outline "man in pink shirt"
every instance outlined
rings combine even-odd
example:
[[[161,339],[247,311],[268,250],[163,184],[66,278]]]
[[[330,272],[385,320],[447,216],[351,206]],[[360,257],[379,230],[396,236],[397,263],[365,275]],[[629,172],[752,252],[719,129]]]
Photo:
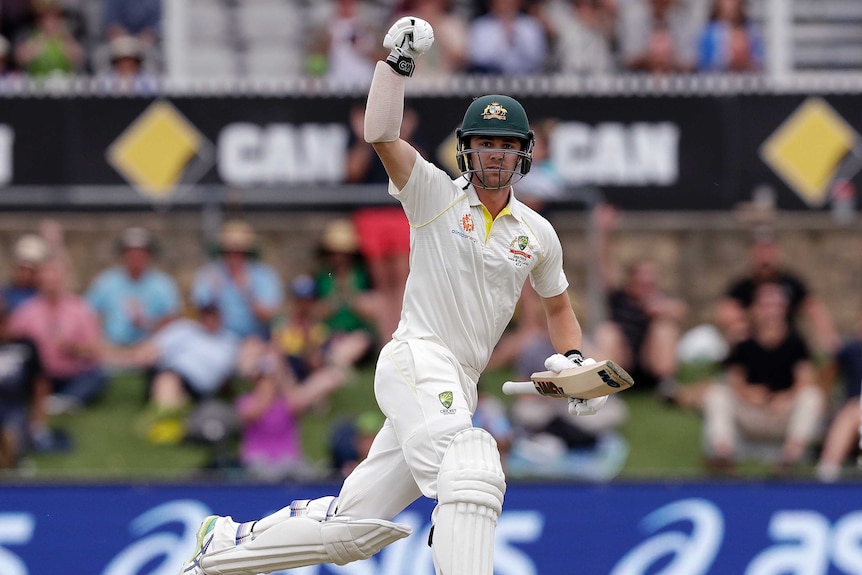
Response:
[[[28,337],[35,342],[42,360],[45,372],[51,382],[53,392],[46,405],[46,411],[53,414],[71,411],[94,401],[106,387],[107,379],[98,361],[101,338],[101,331],[98,316],[85,300],[67,290],[65,284],[66,277],[62,260],[50,259],[40,267],[38,279],[38,293],[14,311],[10,319],[10,332],[19,337]]]

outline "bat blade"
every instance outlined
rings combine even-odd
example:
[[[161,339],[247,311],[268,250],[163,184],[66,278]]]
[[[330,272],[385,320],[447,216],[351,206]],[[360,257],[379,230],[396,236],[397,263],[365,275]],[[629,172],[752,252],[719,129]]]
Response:
[[[528,393],[561,399],[570,398],[588,399],[620,392],[631,387],[635,383],[630,375],[622,368],[610,360],[604,360],[594,364],[565,370],[560,372],[546,371],[532,373],[530,382],[506,382],[503,386],[503,392],[510,395],[521,393]]]

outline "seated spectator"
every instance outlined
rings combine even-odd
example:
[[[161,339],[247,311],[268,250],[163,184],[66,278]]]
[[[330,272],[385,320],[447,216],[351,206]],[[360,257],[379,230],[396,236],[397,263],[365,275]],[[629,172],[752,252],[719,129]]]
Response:
[[[11,60],[11,43],[4,36],[0,35],[0,77],[6,77],[15,73]]]
[[[841,382],[841,404],[830,420],[816,469],[818,479],[825,482],[833,482],[840,478],[843,467],[852,456],[860,451],[860,426],[862,426],[862,409],[860,409],[860,387],[862,387],[862,320],[860,320],[854,333],[844,341],[834,356],[835,377]]]
[[[629,0],[620,4],[617,33],[616,37],[619,42],[619,49],[623,67],[631,71],[664,72],[691,72],[697,67],[697,35],[703,27],[706,17],[701,2],[690,2],[682,0]]]
[[[616,67],[614,50],[617,12],[616,0],[551,0],[540,4],[540,16],[550,36],[552,48],[552,69],[565,75],[588,74],[605,74],[614,72]]]
[[[9,310],[4,302],[0,300],[0,375],[0,469],[16,468],[21,458],[30,448],[30,438],[39,439],[50,435],[45,410],[44,402],[50,389],[44,374],[37,347],[31,339],[22,337],[14,337],[9,330]]]
[[[144,95],[157,93],[160,85],[159,78],[148,70],[153,66],[149,63],[145,45],[137,38],[133,36],[118,36],[110,41],[105,48],[104,56],[99,60],[108,60],[97,67],[99,71],[98,77],[100,87],[106,92],[112,94],[135,94]]]
[[[377,292],[372,289],[370,278],[358,252],[358,242],[353,224],[349,219],[336,219],[328,224],[321,239],[319,248],[320,268],[315,277],[318,304],[322,311],[324,321],[333,333],[349,333],[359,331],[375,336],[375,325],[382,302]]]
[[[745,313],[751,304],[757,287],[764,283],[778,283],[789,297],[787,313],[791,328],[810,335],[805,337],[817,354],[830,355],[839,345],[839,339],[830,313],[820,298],[810,290],[805,281],[796,273],[785,266],[781,247],[775,232],[769,229],[761,228],[754,233],[748,255],[748,268],[742,276],[732,281],[715,308],[716,324],[730,345],[737,343],[749,337],[749,314]],[[804,318],[806,330],[802,330]]]
[[[319,306],[314,278],[307,275],[300,275],[293,279],[290,285],[291,292],[285,316],[275,325],[273,339],[275,348],[280,351],[290,370],[301,384],[314,373],[327,366],[338,365],[343,368],[349,370],[367,354],[372,342],[372,337],[368,332],[361,330],[348,333],[333,332],[324,321],[324,309]]]
[[[765,282],[756,288],[750,310],[750,330],[748,338],[733,346],[726,361],[726,382],[712,384],[704,396],[704,444],[708,463],[715,471],[730,472],[739,458],[746,456],[744,449],[754,442],[777,442],[780,448],[775,471],[784,474],[801,462],[821,431],[825,400],[807,345],[790,327],[786,317],[790,300],[780,284]]]
[[[613,478],[620,472],[628,457],[628,444],[617,430],[626,419],[629,413],[625,404],[617,395],[611,395],[605,405],[598,413],[586,417],[573,417],[568,413],[567,402],[531,395],[518,395],[510,408],[510,421],[515,432],[506,461],[507,476],[526,478],[581,479],[596,481],[605,481]],[[515,379],[527,381],[533,372],[545,370],[544,361],[555,349],[545,333],[523,347],[514,368]]]
[[[534,122],[533,127],[535,137],[530,172],[518,183],[517,194],[518,199],[536,211],[547,216],[547,205],[549,201],[563,199],[566,194],[567,186],[558,166],[552,158],[550,146],[552,135],[558,123],[556,119],[545,119]]]
[[[99,352],[102,345],[101,331],[98,316],[85,299],[70,292],[66,286],[67,279],[64,262],[53,256],[40,265],[38,276],[38,293],[17,308],[10,318],[9,331],[15,337],[29,338],[35,342],[42,360],[45,372],[51,383],[52,393],[47,399],[46,410],[50,415],[72,411],[94,402],[100,397],[107,385],[107,378],[99,363]]]
[[[116,38],[129,36],[137,38],[146,47],[156,46],[160,41],[162,32],[162,0],[104,0],[102,13],[105,30],[105,38],[110,41]]]
[[[359,250],[370,275],[374,288],[380,295],[382,303],[378,311],[377,332],[381,338],[387,338],[395,331],[400,320],[402,300],[409,270],[410,228],[404,211],[400,205],[377,205],[357,209],[352,215]],[[347,170],[346,181],[350,183],[381,184],[380,200],[392,202],[385,190],[389,179],[381,161],[371,145],[364,141],[363,130],[365,110],[361,105],[351,108],[350,122],[352,133],[347,155]],[[404,111],[400,137],[411,143],[424,157],[423,138],[419,130],[419,116],[416,110],[408,107]]]
[[[13,250],[13,261],[12,274],[9,282],[0,289],[0,293],[9,312],[13,312],[21,304],[38,293],[38,268],[45,261],[49,254],[49,247],[44,238],[36,234],[25,234],[16,241]]]
[[[130,346],[142,341],[167,322],[179,315],[181,302],[177,285],[171,277],[155,267],[153,262],[156,246],[150,232],[143,228],[133,227],[125,230],[116,244],[120,260],[118,264],[98,274],[91,284],[86,295],[90,304],[100,316],[104,336],[108,343],[119,346]]]
[[[595,330],[595,344],[601,351],[598,356],[611,358],[632,374],[640,389],[664,385],[675,378],[677,367],[676,350],[680,335],[680,326],[687,312],[687,305],[680,299],[667,294],[659,285],[659,271],[655,262],[643,258],[628,265],[622,281],[617,280],[608,244],[608,233],[616,225],[618,214],[613,207],[605,205],[596,207],[595,217],[599,235],[599,264],[608,296],[609,319],[598,325]]]
[[[444,78],[464,72],[467,66],[468,30],[468,21],[453,8],[453,0],[406,0],[397,8],[395,16],[390,20],[394,21],[403,16],[415,16],[430,23],[434,31],[435,40],[434,49],[425,53],[418,65],[424,78]],[[402,124],[402,138],[404,138]]]
[[[283,305],[283,289],[280,277],[271,266],[259,260],[260,251],[254,230],[247,222],[232,219],[224,224],[219,237],[216,259],[200,268],[193,279],[192,300],[214,302],[218,306],[224,326],[241,338],[253,336],[266,340],[270,337],[271,322]]]
[[[15,49],[15,57],[18,66],[32,77],[44,77],[55,73],[72,74],[81,71],[85,62],[85,53],[83,47],[76,39],[72,33],[61,3],[57,0],[34,0],[34,9],[36,13],[35,23]]]
[[[379,411],[367,411],[358,414],[355,418],[337,423],[334,427],[329,439],[330,463],[334,475],[341,479],[347,477],[358,464],[367,457],[372,443],[376,435],[384,424],[384,417]]]
[[[490,0],[488,13],[473,20],[469,27],[469,72],[478,73],[512,75],[537,74],[543,71],[548,59],[548,47],[544,29],[538,19],[522,11],[522,0]]]
[[[205,300],[196,300],[197,318],[178,318],[168,323],[142,342],[127,348],[105,345],[100,350],[100,358],[106,366],[144,368],[150,370],[149,391],[149,408],[145,416],[146,435],[153,443],[175,443],[184,437],[183,417],[193,405],[221,393],[237,370],[240,339],[223,325],[219,308],[215,303]]]
[[[311,33],[312,41],[309,47],[309,60],[314,63],[314,71],[322,71],[327,79],[339,83],[370,83],[376,60],[385,58],[386,54],[380,42],[381,36],[379,14],[374,11],[374,6],[369,3],[356,0],[335,0],[334,2],[320,3],[312,13],[313,22]]]
[[[699,71],[720,72],[752,72],[762,70],[764,61],[764,50],[763,39],[759,27],[747,17],[744,0],[714,0],[710,19],[700,36],[698,66]]]
[[[354,351],[344,346],[331,348],[327,364],[316,369],[300,381],[282,359],[275,347],[259,342],[254,353],[245,356],[254,358],[251,365],[239,368],[252,383],[252,389],[238,397],[235,403],[241,426],[240,451],[240,462],[251,478],[270,482],[288,480],[307,480],[320,475],[303,457],[299,425],[300,416],[318,405],[350,378],[350,367],[356,359]]]

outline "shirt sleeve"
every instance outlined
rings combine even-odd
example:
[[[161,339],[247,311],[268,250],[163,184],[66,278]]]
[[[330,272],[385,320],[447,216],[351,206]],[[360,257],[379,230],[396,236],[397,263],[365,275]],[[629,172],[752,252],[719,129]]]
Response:
[[[542,245],[542,255],[540,261],[531,272],[530,277],[531,284],[539,296],[546,298],[556,296],[564,292],[569,286],[563,267],[562,247],[559,238],[550,225],[546,224],[540,238]]]
[[[410,176],[404,187],[400,191],[390,180],[388,193],[401,203],[410,224],[415,227],[419,227],[431,221],[453,205],[465,193],[457,188],[447,173],[423,158],[417,153],[417,158]]]

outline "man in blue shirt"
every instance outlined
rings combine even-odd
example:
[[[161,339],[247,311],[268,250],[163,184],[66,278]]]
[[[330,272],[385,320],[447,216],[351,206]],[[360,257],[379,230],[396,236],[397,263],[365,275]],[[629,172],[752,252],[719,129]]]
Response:
[[[139,343],[168,321],[178,316],[181,310],[179,291],[173,278],[153,265],[155,243],[150,233],[143,228],[133,227],[125,230],[119,239],[120,263],[100,273],[93,281],[86,295],[89,302],[98,313],[101,320],[104,336],[108,342],[114,345],[125,347]]]
[[[281,279],[272,267],[258,260],[258,249],[253,229],[246,222],[234,220],[225,223],[219,238],[217,259],[205,265],[196,273],[192,288],[192,298],[196,301],[214,301],[218,307],[225,327],[241,338],[256,336],[265,340],[269,340],[271,320],[280,312],[283,302],[284,292]]]

